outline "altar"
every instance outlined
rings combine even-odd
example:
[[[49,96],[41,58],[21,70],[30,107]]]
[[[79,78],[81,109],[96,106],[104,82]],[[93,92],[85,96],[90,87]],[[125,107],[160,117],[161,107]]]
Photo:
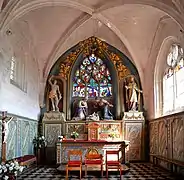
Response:
[[[47,154],[50,159],[49,161],[54,161],[59,164],[62,163],[66,163],[67,159],[67,153],[68,149],[75,149],[77,148],[82,149],[84,156],[88,149],[93,147],[100,153],[104,155],[107,149],[112,148],[116,149],[116,150],[120,148],[122,151],[122,162],[127,164],[130,161],[144,160],[144,146],[145,148],[144,139],[144,118],[142,112],[126,112],[122,120],[112,120],[90,121],[65,121],[62,115],[58,115],[62,113],[46,113],[43,122],[43,129],[44,135],[47,140]],[[75,142],[71,137],[72,132],[77,132],[78,136]],[[58,141],[58,137],[64,134],[65,140],[61,142]],[[93,137],[90,136],[93,135]]]
[[[105,154],[107,150],[120,150],[121,155],[120,153],[121,161],[122,163],[126,163],[124,162],[129,160],[125,160],[126,156],[125,155],[125,148],[128,146],[129,142],[127,141],[119,141],[115,142],[100,140],[93,141],[75,140],[64,140],[61,142],[57,142],[56,145],[57,163],[58,164],[66,164],[68,160],[68,151],[72,149],[79,149],[82,151],[83,155],[83,161],[84,163],[85,155],[91,151],[93,152],[91,153],[97,153],[102,154],[104,162],[105,162]]]

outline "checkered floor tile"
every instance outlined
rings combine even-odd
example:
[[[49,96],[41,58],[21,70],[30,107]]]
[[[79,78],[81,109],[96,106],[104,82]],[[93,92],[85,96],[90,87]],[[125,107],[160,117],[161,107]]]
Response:
[[[183,180],[184,178],[184,177],[177,177],[170,173],[161,169],[158,167],[156,167],[149,163],[132,163],[131,162],[129,171],[125,172],[123,176],[122,174],[122,179],[125,180],[179,180]],[[47,180],[61,180],[65,179],[65,172],[61,172],[59,171],[54,167],[41,166],[39,167],[33,167],[29,169],[27,169],[16,179],[21,180],[38,180],[42,179]],[[106,180],[105,173],[104,171],[104,177],[100,177],[100,172],[89,172],[87,177],[84,177],[84,171],[82,180]],[[120,179],[120,177],[117,172],[111,172],[110,171],[108,180],[115,180]],[[77,172],[71,172],[69,178],[71,180],[75,180],[79,179],[78,175],[80,174]]]

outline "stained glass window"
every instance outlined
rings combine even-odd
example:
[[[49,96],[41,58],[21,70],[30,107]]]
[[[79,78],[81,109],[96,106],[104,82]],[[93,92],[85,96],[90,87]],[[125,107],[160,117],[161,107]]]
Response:
[[[180,46],[176,45],[172,45],[172,46],[169,53],[167,57],[167,63],[169,66],[168,70],[165,73],[163,80],[163,114],[168,114],[166,113],[170,112],[181,109],[183,106],[184,108],[184,102],[180,100],[183,99],[184,99],[184,67],[183,50]]]
[[[109,70],[104,62],[93,54],[88,58],[85,58],[81,63],[79,66],[79,67],[75,72],[73,80],[73,97],[86,97],[86,96],[90,98],[91,97],[108,97],[112,96],[112,79]]]

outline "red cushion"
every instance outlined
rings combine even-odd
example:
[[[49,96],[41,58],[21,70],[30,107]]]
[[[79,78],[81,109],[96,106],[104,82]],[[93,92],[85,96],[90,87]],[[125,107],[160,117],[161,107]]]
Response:
[[[102,164],[102,160],[98,159],[100,160],[87,160],[86,159],[85,164]]]
[[[118,161],[107,161],[106,164],[109,165],[119,165],[121,163]]]
[[[19,161],[19,163],[23,161],[23,157],[17,157],[16,159],[18,163]]]
[[[23,157],[23,161],[25,161],[35,158],[35,156],[33,155],[26,155],[24,156]]]
[[[68,161],[68,166],[80,166],[81,165],[81,161]]]

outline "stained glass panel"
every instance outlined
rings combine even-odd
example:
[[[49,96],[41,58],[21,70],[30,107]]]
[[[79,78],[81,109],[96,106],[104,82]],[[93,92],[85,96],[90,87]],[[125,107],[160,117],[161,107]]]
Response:
[[[75,77],[73,77],[73,97],[83,97],[87,96],[92,98],[100,96],[101,97],[108,97],[112,96],[112,84],[111,80],[112,80],[109,70],[104,62],[93,54],[88,58],[85,58],[81,63],[75,73]]]

